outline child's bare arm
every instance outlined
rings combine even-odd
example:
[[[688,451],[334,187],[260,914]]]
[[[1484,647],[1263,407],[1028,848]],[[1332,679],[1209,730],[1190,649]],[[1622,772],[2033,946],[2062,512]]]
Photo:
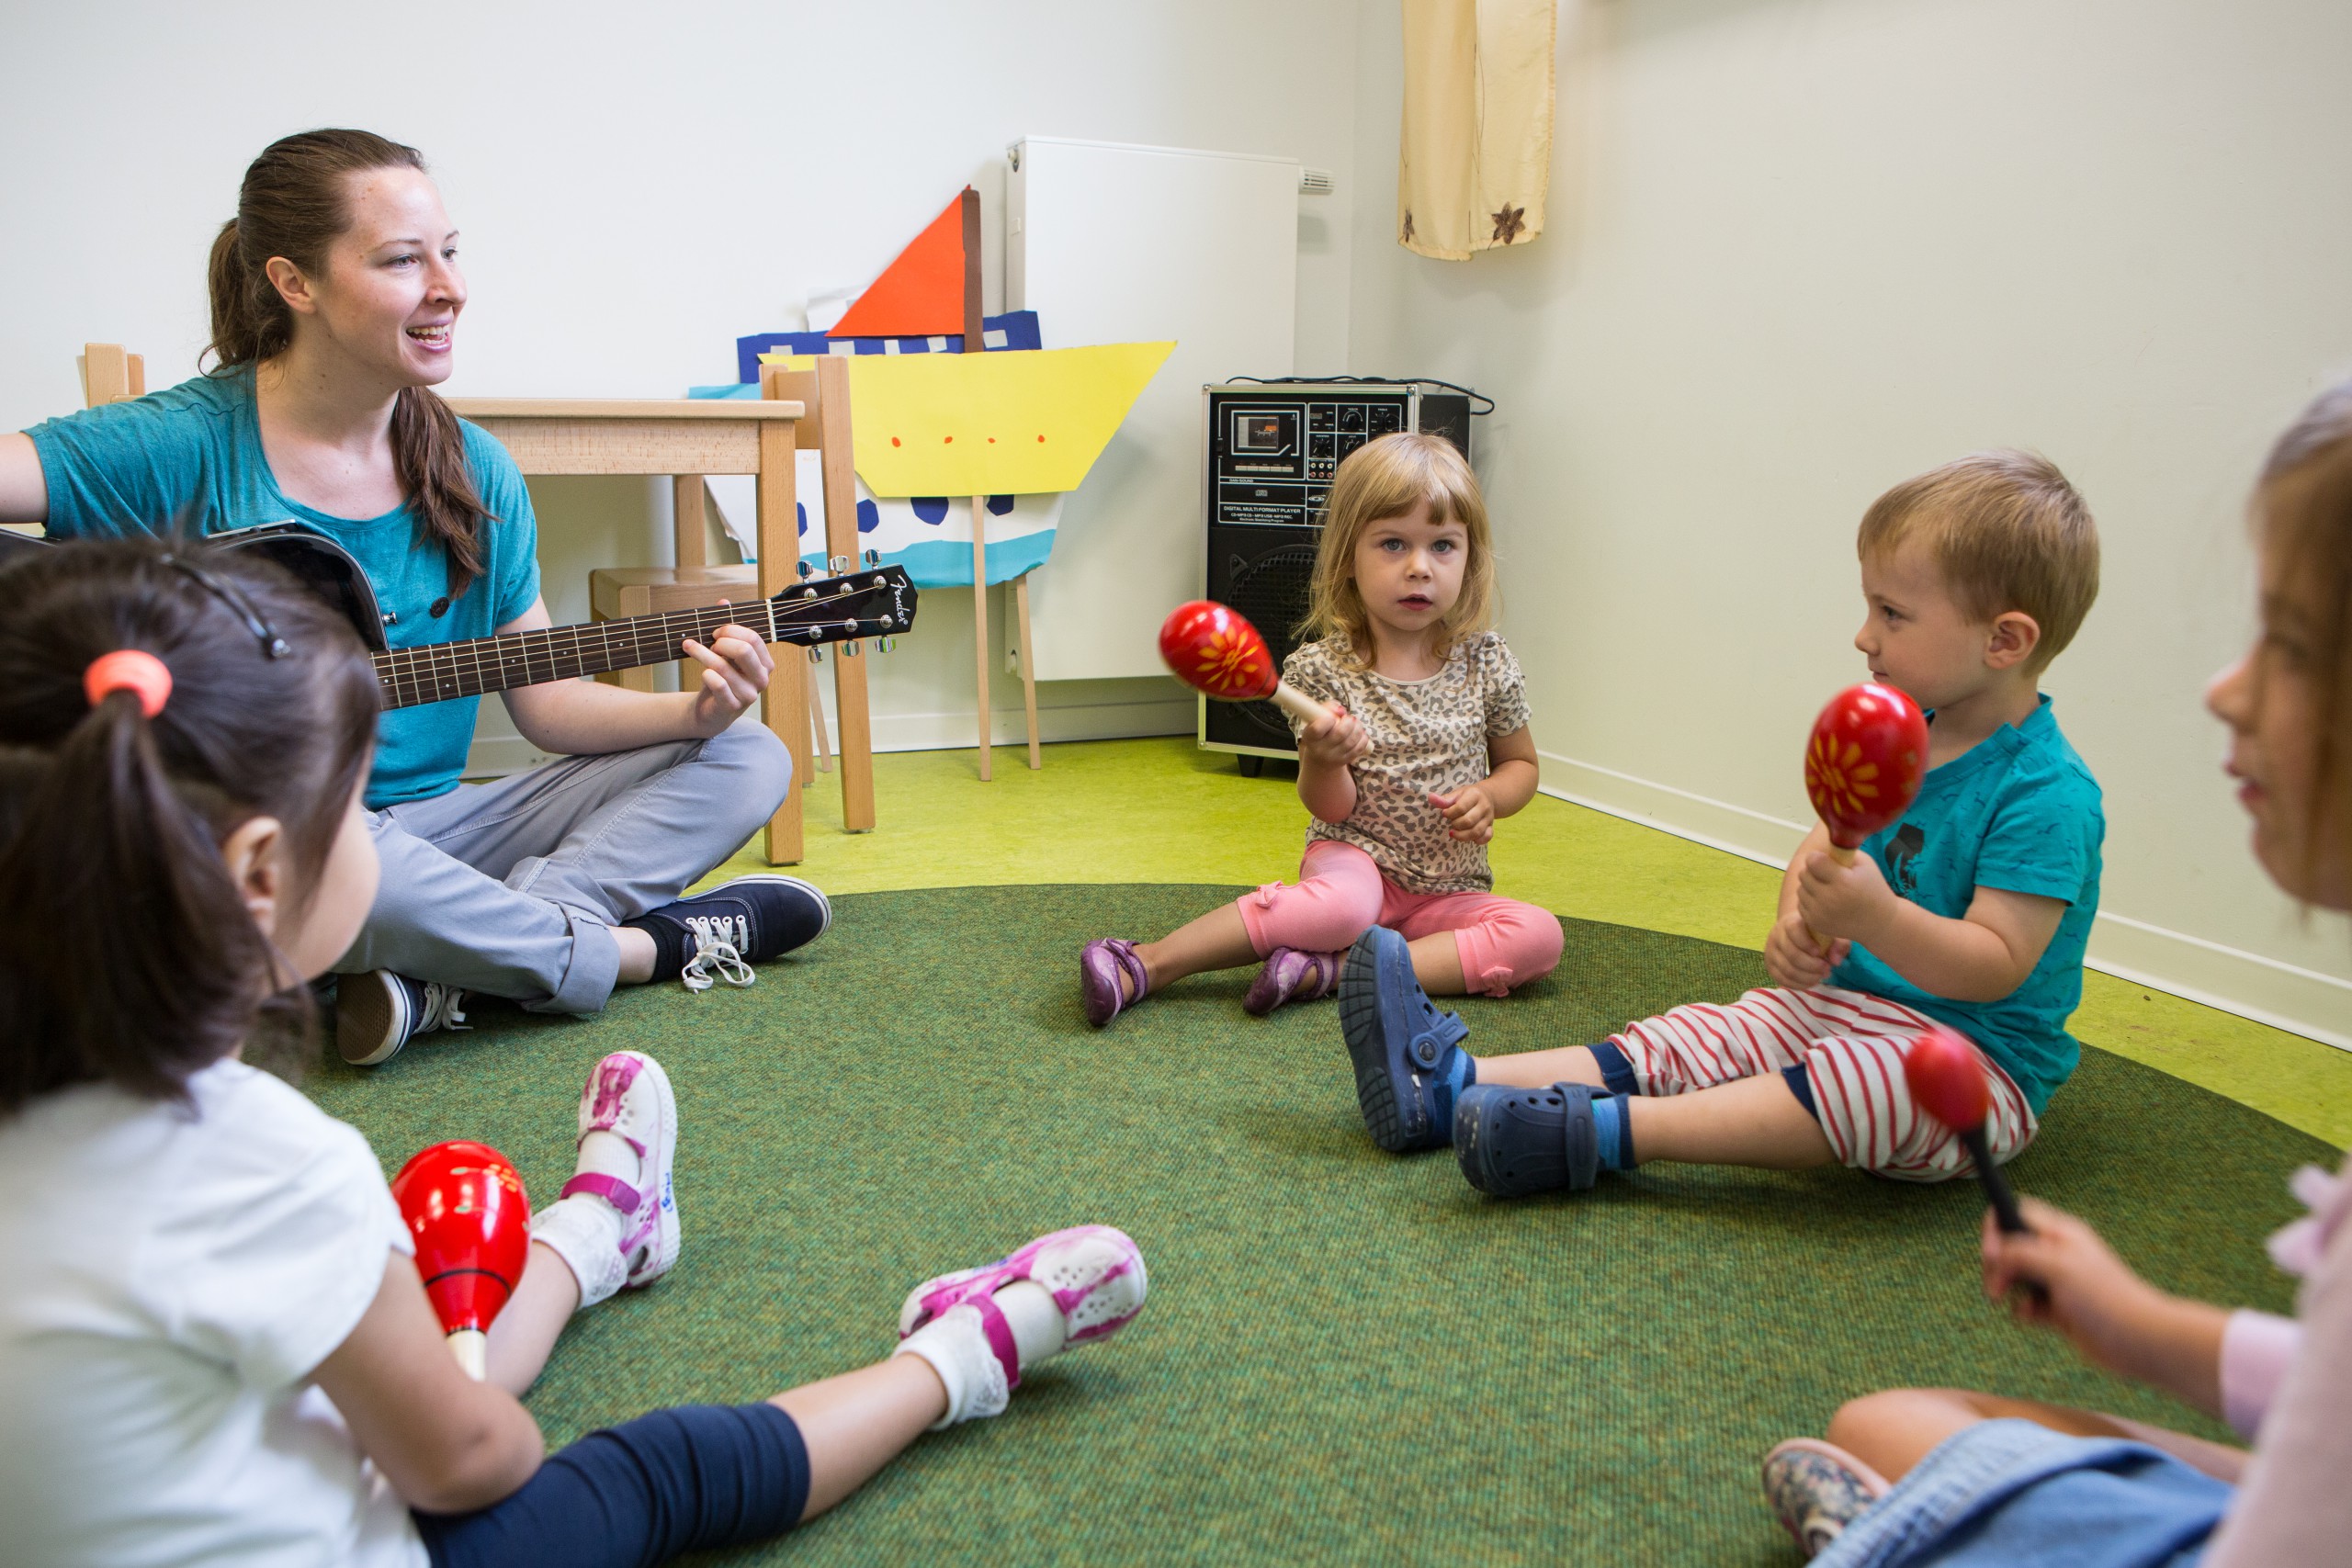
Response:
[[[1449,795],[1431,795],[1430,800],[1446,818],[1451,837],[1460,841],[1485,842],[1492,839],[1492,822],[1523,809],[1535,794],[1540,776],[1537,753],[1528,726],[1488,741],[1489,774]]]
[[[1871,856],[1859,855],[1846,866],[1824,853],[1806,857],[1798,873],[1798,907],[1801,919],[1820,937],[1858,941],[1910,983],[1936,996],[1962,1001],[1990,1002],[2010,995],[2030,976],[2057,930],[2067,906],[2062,899],[1978,886],[1964,918],[1943,918],[1894,894]]]
[[[1356,805],[1356,785],[1349,765],[1369,752],[1372,742],[1359,723],[1341,707],[1332,703],[1322,716],[1310,723],[1299,737],[1300,768],[1297,794],[1315,818],[1335,824],[1346,821]]]
[[[2022,1319],[2048,1324],[2064,1336],[2088,1359],[2111,1371],[2152,1384],[2216,1416],[2223,1414],[2221,1377],[2222,1340],[2230,1314],[2222,1308],[2169,1294],[2139,1277],[2085,1222],[2029,1197],[2019,1200],[2030,1232],[2010,1236],[2002,1233],[1988,1212],[1984,1223],[1982,1259],[1987,1296],[2001,1301],[2021,1283],[2040,1284],[2043,1294],[2017,1291],[2012,1307]]]
[[[488,1506],[512,1494],[534,1474],[545,1455],[544,1439],[533,1417],[504,1390],[469,1378],[447,1348],[412,1259],[391,1253],[378,1296],[348,1337],[318,1369],[314,1379],[343,1415],[360,1448],[379,1468],[397,1494],[411,1506],[433,1513],[466,1512]]]

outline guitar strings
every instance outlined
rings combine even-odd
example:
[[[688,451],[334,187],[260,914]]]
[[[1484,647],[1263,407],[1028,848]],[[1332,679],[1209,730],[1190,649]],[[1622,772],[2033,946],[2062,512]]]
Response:
[[[828,590],[797,592],[792,589],[742,604],[707,605],[621,619],[534,629],[455,643],[387,650],[371,656],[391,706],[402,706],[585,674],[594,659],[586,644],[594,637],[603,660],[614,660],[616,637],[630,657],[605,668],[619,669],[668,661],[658,653],[689,636],[701,642],[719,627],[739,620],[736,612],[755,605],[768,610],[770,643],[793,642],[797,633],[815,642],[816,632],[842,629],[835,622],[806,626],[785,622],[783,616],[872,593],[880,584],[857,585],[848,578],[835,578]],[[644,658],[649,632],[657,656]],[[543,661],[548,673],[534,675],[533,666]],[[566,672],[564,662],[580,666]]]

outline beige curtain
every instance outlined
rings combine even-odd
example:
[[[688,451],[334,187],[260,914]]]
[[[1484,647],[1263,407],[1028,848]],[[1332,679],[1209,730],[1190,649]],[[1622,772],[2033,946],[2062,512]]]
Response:
[[[1405,71],[1399,178],[1399,243],[1420,255],[1463,261],[1478,250],[1528,243],[1543,231],[1553,141],[1556,0],[1402,0]]]

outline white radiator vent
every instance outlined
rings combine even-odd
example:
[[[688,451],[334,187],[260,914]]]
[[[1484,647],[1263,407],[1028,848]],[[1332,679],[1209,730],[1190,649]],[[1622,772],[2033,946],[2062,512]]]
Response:
[[[1335,179],[1330,171],[1308,167],[1301,167],[1299,178],[1299,189],[1302,194],[1329,195],[1335,190]]]

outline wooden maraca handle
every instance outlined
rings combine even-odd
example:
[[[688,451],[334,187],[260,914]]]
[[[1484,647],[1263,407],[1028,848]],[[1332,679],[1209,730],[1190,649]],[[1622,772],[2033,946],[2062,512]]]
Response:
[[[459,1328],[446,1335],[446,1342],[463,1371],[476,1382],[487,1381],[487,1333],[483,1329]]]
[[[1307,695],[1285,682],[1279,682],[1272,694],[1272,700],[1286,711],[1306,723],[1313,723],[1324,717],[1330,711],[1325,705]]]

